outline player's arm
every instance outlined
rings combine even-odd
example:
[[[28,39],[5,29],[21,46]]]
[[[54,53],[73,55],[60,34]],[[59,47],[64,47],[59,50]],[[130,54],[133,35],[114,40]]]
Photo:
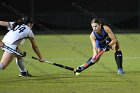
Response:
[[[0,25],[3,26],[8,27],[9,26],[9,22],[4,21],[0,21]]]
[[[45,60],[43,58],[36,43],[34,38],[30,37],[29,39],[31,43],[32,48],[39,58],[39,59],[41,62]]]
[[[91,32],[90,37],[90,38],[93,48],[93,56],[97,54],[96,42],[96,38]]]
[[[107,26],[104,26],[105,31],[109,34],[107,35],[111,38],[111,42],[107,45],[111,46],[114,45],[117,41],[117,40],[111,29]]]

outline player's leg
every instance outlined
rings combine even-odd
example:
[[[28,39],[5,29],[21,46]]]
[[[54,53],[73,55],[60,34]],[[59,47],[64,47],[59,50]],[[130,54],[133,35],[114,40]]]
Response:
[[[20,73],[20,75],[18,76],[23,77],[31,77],[32,75],[28,73],[28,72],[25,67],[23,58],[18,56],[16,56],[16,63],[19,69]],[[19,52],[20,52],[20,48],[19,50],[18,46],[16,50]]]
[[[20,71],[20,75],[18,76],[23,77],[31,77],[31,74],[29,74],[25,67],[23,58],[21,57],[16,57],[16,63]]]
[[[123,55],[121,49],[120,51],[120,46],[118,41],[117,43],[113,45],[113,48],[115,51],[114,55],[117,66],[118,70],[118,74],[124,74],[122,63],[123,61]]]
[[[1,41],[1,38],[0,41],[0,47],[3,47],[1,48],[4,52],[2,56],[2,58],[0,62],[0,70],[5,69],[11,62],[15,56],[12,52],[5,48],[3,48],[4,43]],[[15,44],[13,47],[13,45],[5,44],[6,45],[9,47],[14,48],[12,49],[16,48]]]
[[[0,65],[0,70],[3,70],[4,69],[10,64],[14,57],[14,54],[5,52],[4,53],[1,60]]]
[[[80,66],[76,68],[75,72],[74,73],[74,74],[79,75],[80,73],[81,72],[93,65],[97,62],[99,61],[100,57],[95,60],[94,60],[91,58],[93,57],[89,58],[87,62]],[[98,49],[98,53],[102,50]]]

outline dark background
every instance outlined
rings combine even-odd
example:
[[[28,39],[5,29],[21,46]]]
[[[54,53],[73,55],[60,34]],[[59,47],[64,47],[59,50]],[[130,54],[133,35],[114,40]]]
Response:
[[[4,3],[8,4],[19,11],[20,12],[24,13],[25,15],[32,16],[35,20],[35,22],[38,22],[34,25],[34,29],[36,32],[40,32],[37,30],[43,30],[45,26],[48,29],[55,30],[64,31],[66,31],[61,33],[66,33],[70,31],[72,32],[70,33],[82,33],[85,29],[91,31],[90,22],[92,18],[96,17],[96,16],[101,18],[106,22],[110,24],[111,24],[112,29],[126,29],[126,32],[134,32],[138,33],[139,32],[140,24],[140,20],[139,15],[140,9],[139,4],[140,6],[140,1],[138,0],[90,0],[0,0],[0,20],[12,21],[18,18],[19,16],[7,8],[2,5]],[[86,10],[85,12],[74,7],[71,5],[75,2]],[[93,14],[91,15],[86,12],[89,11]],[[132,30],[135,29],[135,31]]]

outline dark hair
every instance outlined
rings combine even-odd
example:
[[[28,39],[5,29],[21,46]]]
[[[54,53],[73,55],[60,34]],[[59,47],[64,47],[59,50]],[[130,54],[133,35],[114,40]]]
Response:
[[[95,19],[92,19],[91,24],[93,23],[102,24],[102,23],[101,19],[97,18],[93,18]]]
[[[33,24],[33,19],[30,17],[24,17],[22,18],[25,25],[26,24],[27,25],[29,23]]]
[[[13,25],[13,29],[18,25],[22,25],[23,24],[27,25],[29,23],[33,24],[33,19],[30,17],[24,17],[20,18],[16,21],[15,21]]]

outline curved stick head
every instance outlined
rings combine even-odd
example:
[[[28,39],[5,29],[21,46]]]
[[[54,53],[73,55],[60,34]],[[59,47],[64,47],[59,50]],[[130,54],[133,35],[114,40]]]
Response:
[[[26,52],[23,52],[22,55],[22,57],[25,57],[26,56]]]

